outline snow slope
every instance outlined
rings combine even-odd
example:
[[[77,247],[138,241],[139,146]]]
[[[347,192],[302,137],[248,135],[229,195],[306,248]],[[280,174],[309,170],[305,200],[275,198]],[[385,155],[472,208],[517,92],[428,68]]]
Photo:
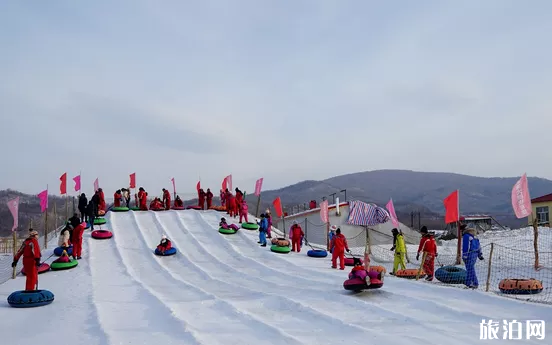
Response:
[[[386,345],[431,344],[442,345],[469,344],[479,340],[479,324],[482,319],[552,319],[552,308],[498,297],[476,291],[449,288],[391,277],[386,277],[383,289],[354,294],[349,293],[341,287],[349,271],[331,270],[329,258],[318,259],[306,257],[306,249],[300,253],[276,254],[257,245],[258,231],[241,230],[235,235],[225,236],[217,232],[220,213],[215,211],[169,211],[149,212],[108,213],[108,226],[115,234],[112,240],[99,241],[91,239],[86,231],[83,258],[76,269],[40,275],[40,286],[56,293],[56,301],[48,306],[31,309],[15,309],[2,302],[0,309],[0,332],[8,343],[18,344],[57,343],[63,333],[63,343],[80,344],[288,344],[379,344]],[[162,234],[167,234],[179,251],[176,256],[158,257],[152,253]],[[0,285],[0,298],[4,301],[11,292],[24,287],[24,276]],[[544,341],[524,340],[516,343],[538,344]],[[28,332],[29,321],[34,332]],[[494,340],[499,344],[511,341]]]

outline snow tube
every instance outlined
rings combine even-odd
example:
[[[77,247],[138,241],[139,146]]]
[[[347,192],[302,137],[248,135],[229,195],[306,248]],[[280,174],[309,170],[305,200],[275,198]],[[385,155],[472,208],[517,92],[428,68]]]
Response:
[[[175,210],[183,210],[186,208],[183,206],[173,206],[172,209]]]
[[[345,266],[354,266],[354,258],[345,258],[344,261]],[[363,264],[363,260],[359,258],[361,262],[362,266]]]
[[[61,256],[63,252],[63,250],[66,250],[68,255],[72,255],[73,250],[73,246],[68,246],[70,247],[58,247],[54,249],[53,253],[57,256]]]
[[[64,270],[70,269],[75,267],[78,265],[78,261],[73,259],[68,262],[52,262],[51,266],[51,270],[53,271]]]
[[[241,224],[241,226],[243,229],[252,230],[256,230],[260,227],[255,223],[249,222],[245,222]]]
[[[106,224],[106,219],[104,218],[95,218],[94,221],[94,225],[101,225]]]
[[[464,268],[452,266],[445,266],[436,270],[434,274],[436,279],[444,283],[449,284],[464,284],[466,280],[467,272]]]
[[[321,250],[315,249],[317,250],[309,250],[307,253],[307,254],[309,257],[313,257],[320,258],[327,257],[328,253],[326,250]]]
[[[113,235],[111,231],[105,230],[96,230],[91,233],[91,237],[95,239],[110,239]]]
[[[99,210],[98,212],[98,216],[103,216],[107,213],[103,210]]]
[[[212,206],[208,208],[210,209],[208,210],[215,210],[220,212],[224,212],[226,211],[226,207],[224,206]]]
[[[16,291],[10,294],[7,299],[9,305],[15,308],[26,308],[42,306],[50,304],[54,301],[54,294],[47,290],[40,290],[26,291],[22,290],[20,291]]]
[[[156,211],[165,211],[165,208],[152,208],[149,210]]]
[[[398,270],[395,274],[397,277],[411,279],[415,279],[418,273],[418,269],[406,269],[402,270]],[[426,276],[425,272],[422,269],[420,272],[420,276],[418,277],[422,278]]]
[[[176,254],[177,250],[175,247],[171,247],[171,248],[167,250],[163,253],[156,248],[155,250],[155,254],[159,256],[170,256]]]
[[[288,246],[280,246],[273,244],[270,249],[272,252],[286,254],[290,252],[291,250],[292,249]]]
[[[133,211],[140,211],[140,207],[137,206],[133,206],[133,207],[128,208]]]
[[[46,263],[42,263],[38,268],[38,274],[40,274],[46,272],[50,270],[50,265]],[[24,267],[21,271],[22,274],[26,276]]]
[[[231,229],[226,229],[221,227],[220,229],[219,227],[219,233],[224,234],[234,234],[238,231],[237,230]]]
[[[532,279],[504,279],[500,281],[499,285],[499,289],[502,293],[506,294],[525,295],[533,294],[537,294],[543,291],[542,281],[531,278]]]
[[[386,268],[382,266],[370,266],[369,269],[369,271],[374,271],[380,273],[386,273]]]
[[[371,279],[370,281],[370,285],[367,285],[365,280],[361,279],[357,277],[354,277],[354,278],[346,280],[343,284],[344,290],[359,292],[364,290],[377,289],[382,287],[383,285],[383,281],[379,279]]]
[[[128,207],[124,207],[122,206],[120,207],[113,207],[112,206],[111,211],[116,212],[126,212],[130,210]]]
[[[186,209],[201,210],[203,209],[199,206],[195,205],[189,205],[191,206],[187,206]]]
[[[271,243],[275,245],[282,246],[290,246],[290,241],[284,238],[272,238]]]

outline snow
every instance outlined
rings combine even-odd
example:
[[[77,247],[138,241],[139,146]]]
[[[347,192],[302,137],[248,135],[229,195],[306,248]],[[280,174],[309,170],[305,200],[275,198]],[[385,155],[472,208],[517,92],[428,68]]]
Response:
[[[46,273],[39,276],[40,287],[53,291],[57,299],[49,306],[17,310],[0,301],[0,330],[6,343],[15,344],[57,343],[84,344],[246,344],[376,344],[389,345],[430,344],[441,345],[470,344],[479,340],[479,324],[483,319],[552,320],[551,306],[520,302],[480,291],[457,289],[387,276],[381,289],[355,294],[345,291],[341,285],[350,272],[330,269],[330,258],[311,258],[306,256],[307,246],[299,253],[275,254],[257,244],[258,232],[241,229],[237,234],[226,236],[218,233],[218,223],[222,213],[215,211],[108,212],[106,227],[114,232],[112,240],[95,240],[90,238],[90,231],[85,232],[84,255],[76,269]],[[178,249],[178,254],[170,257],[155,257],[153,250],[165,233]],[[0,299],[5,301],[10,292],[24,288],[24,276],[0,284]],[[544,344],[536,339],[517,341],[522,344]],[[48,257],[53,248],[52,244],[42,255]],[[511,341],[499,339],[493,343],[504,344]]]

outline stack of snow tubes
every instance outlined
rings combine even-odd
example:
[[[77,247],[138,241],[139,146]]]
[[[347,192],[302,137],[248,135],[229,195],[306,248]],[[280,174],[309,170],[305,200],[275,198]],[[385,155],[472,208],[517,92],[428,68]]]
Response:
[[[241,224],[241,226],[242,228],[248,230],[257,230],[259,227],[257,223],[249,222],[245,222]]]
[[[290,244],[289,240],[288,240],[284,238],[273,238],[271,241],[272,244],[270,250],[273,252],[277,253],[286,254],[290,252],[291,251]]]

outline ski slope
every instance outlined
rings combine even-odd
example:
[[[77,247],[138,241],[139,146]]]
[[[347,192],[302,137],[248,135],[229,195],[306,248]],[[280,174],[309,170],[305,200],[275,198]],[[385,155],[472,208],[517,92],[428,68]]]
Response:
[[[306,257],[306,246],[301,253],[275,254],[257,244],[258,232],[241,229],[236,235],[225,236],[218,233],[218,223],[222,213],[214,211],[144,212],[108,213],[106,227],[114,232],[113,239],[102,241],[91,239],[89,230],[85,233],[84,254],[77,268],[68,271],[48,272],[39,276],[39,286],[55,293],[56,299],[50,306],[28,309],[15,309],[2,302],[0,310],[0,332],[7,344],[65,343],[70,344],[226,344],[276,344],[297,345],[302,344],[463,345],[479,342],[479,324],[483,319],[552,320],[552,308],[494,296],[477,291],[450,288],[386,276],[384,288],[352,295],[341,286],[349,271],[331,270],[329,258],[318,259]],[[177,256],[157,257],[152,252],[163,234],[167,235],[178,249]],[[24,288],[24,276],[0,285],[0,298],[5,301],[10,292]],[[515,341],[522,344],[542,344],[546,342],[535,340]],[[492,343],[506,344],[512,341],[499,339]],[[54,246],[53,242],[43,257],[49,256]]]

